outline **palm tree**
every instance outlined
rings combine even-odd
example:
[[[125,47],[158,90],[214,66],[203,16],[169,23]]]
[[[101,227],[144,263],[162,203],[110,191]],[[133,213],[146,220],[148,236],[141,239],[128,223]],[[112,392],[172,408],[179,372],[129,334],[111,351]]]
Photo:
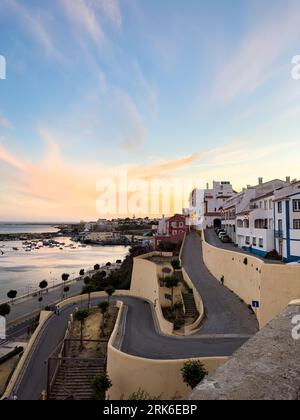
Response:
[[[83,348],[83,328],[85,320],[88,317],[89,313],[87,309],[81,309],[83,310],[78,310],[74,315],[75,321],[76,319],[79,323],[80,321],[80,350],[84,349]]]
[[[91,293],[95,292],[94,291],[94,287],[93,286],[88,284],[89,285],[84,286],[82,293],[84,294],[88,294],[88,311],[90,311],[90,305],[91,297]]]
[[[106,287],[105,290],[105,291],[108,296],[108,300],[107,301],[109,306],[110,304],[110,297],[115,293],[115,289],[114,286],[110,285]]]
[[[103,301],[99,303],[98,306],[101,312],[102,316],[102,325],[101,327],[103,336],[105,335],[104,331],[105,323],[105,314],[107,313],[109,306],[108,302],[107,301]]]
[[[11,302],[13,306],[14,300],[15,299],[17,295],[17,291],[15,290],[10,290],[7,294],[7,296],[10,300],[11,298]]]
[[[172,307],[173,309],[174,301],[174,287],[177,287],[178,283],[178,279],[174,276],[169,276],[171,277],[166,277],[165,282],[166,287],[171,289],[172,301]]]

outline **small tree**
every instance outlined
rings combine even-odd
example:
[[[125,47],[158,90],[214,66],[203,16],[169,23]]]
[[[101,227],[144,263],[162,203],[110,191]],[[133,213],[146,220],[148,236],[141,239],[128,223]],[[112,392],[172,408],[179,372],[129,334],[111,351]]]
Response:
[[[105,334],[104,330],[105,324],[105,316],[108,310],[109,306],[108,302],[106,301],[101,301],[98,305],[99,308],[101,312],[102,316],[102,322],[101,326],[103,337]]]
[[[43,298],[41,295],[38,299],[39,305],[41,310],[43,299]]]
[[[105,291],[108,296],[108,300],[107,301],[109,306],[110,304],[110,297],[115,293],[115,289],[114,286],[110,285],[106,287],[105,290]]]
[[[63,273],[61,277],[63,282],[65,282],[69,279],[70,275],[71,274]]]
[[[42,291],[48,287],[48,282],[45,280],[44,280],[39,283],[39,287],[41,290]]]
[[[105,400],[105,395],[108,390],[112,387],[112,383],[108,375],[107,374],[104,374],[96,376],[92,383],[93,393],[93,399],[96,400],[100,401],[101,400]]]
[[[84,286],[82,292],[84,294],[88,294],[88,311],[90,310],[91,294],[92,293],[94,292],[94,287],[92,285],[88,284],[89,285]]]
[[[172,260],[171,264],[174,270],[180,269],[181,268],[180,261],[176,259]]]
[[[208,373],[205,368],[203,364],[199,361],[190,361],[186,362],[181,370],[183,379],[184,384],[185,383],[193,389],[201,382]]]
[[[99,264],[95,264],[94,266],[94,270],[97,271],[100,269],[100,265]]]
[[[90,284],[91,280],[90,277],[86,276],[84,279],[84,284],[86,285]]]
[[[1,304],[0,307],[0,316],[6,317],[10,313],[11,309],[9,304]]]
[[[112,265],[111,262],[107,262],[106,265],[106,267],[110,267]]]
[[[15,299],[17,295],[17,291],[15,290],[10,290],[7,294],[7,296],[10,300],[11,298],[11,302],[13,306],[14,300]]]
[[[70,287],[69,286],[65,286],[64,288],[64,292],[66,295],[66,297],[69,291],[70,291]]]
[[[172,307],[173,309],[174,301],[174,287],[177,287],[178,283],[178,279],[175,276],[165,277],[165,283],[166,287],[171,289],[172,301]]]
[[[84,268],[83,270],[82,268],[79,273],[79,274],[81,277],[84,276],[85,272]]]
[[[80,350],[84,349],[83,348],[83,329],[85,320],[88,316],[89,313],[87,309],[81,309],[83,310],[78,310],[74,315],[75,321],[76,319],[79,323],[80,321]]]

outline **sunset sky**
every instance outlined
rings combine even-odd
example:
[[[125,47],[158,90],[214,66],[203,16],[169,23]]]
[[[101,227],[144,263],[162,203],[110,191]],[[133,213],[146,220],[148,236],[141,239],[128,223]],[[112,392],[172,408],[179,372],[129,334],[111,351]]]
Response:
[[[215,180],[230,180],[236,189],[255,183],[260,175],[266,179],[291,177],[300,178],[299,152],[300,148],[300,82],[292,79],[292,57],[300,54],[300,0],[4,0],[0,0],[0,54],[6,58],[6,80],[0,80],[0,221],[68,221],[101,217],[96,210],[96,182],[104,178],[115,177],[119,170],[127,170],[130,178],[143,179],[177,177],[183,179],[199,178],[204,185]]]

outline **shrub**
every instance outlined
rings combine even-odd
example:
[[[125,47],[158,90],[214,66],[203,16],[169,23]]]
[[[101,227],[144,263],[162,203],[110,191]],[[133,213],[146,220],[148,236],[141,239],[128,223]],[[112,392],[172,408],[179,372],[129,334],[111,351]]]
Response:
[[[199,361],[190,361],[186,362],[181,370],[183,379],[184,384],[185,383],[193,389],[201,382],[208,373],[205,368],[203,364]]]
[[[180,261],[176,259],[172,260],[171,264],[174,270],[180,269],[181,268]]]
[[[112,383],[107,374],[102,374],[104,375],[100,375],[96,376],[92,383],[93,395],[93,399],[96,400],[105,400],[105,395],[108,390],[112,387]]]

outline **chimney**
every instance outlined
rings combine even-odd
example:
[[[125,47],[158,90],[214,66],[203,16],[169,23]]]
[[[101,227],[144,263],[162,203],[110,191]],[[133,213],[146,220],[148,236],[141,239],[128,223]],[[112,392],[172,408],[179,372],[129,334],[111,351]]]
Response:
[[[291,182],[291,177],[289,176],[286,177],[286,182],[290,184]]]
[[[258,180],[259,185],[262,185],[263,183],[263,178],[261,177],[259,177]]]
[[[209,187],[209,183],[206,184],[206,188],[208,191]]]

